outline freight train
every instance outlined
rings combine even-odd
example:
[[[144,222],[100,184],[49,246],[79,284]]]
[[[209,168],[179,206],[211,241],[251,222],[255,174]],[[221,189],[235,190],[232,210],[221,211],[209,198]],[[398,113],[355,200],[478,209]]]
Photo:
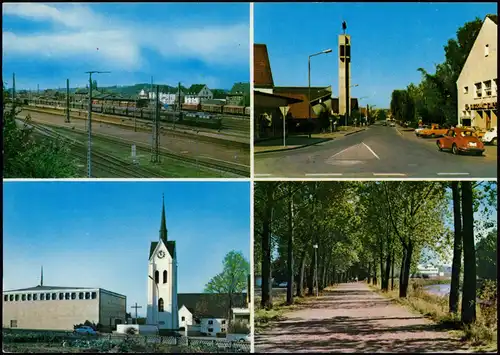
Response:
[[[185,103],[181,105],[182,110],[189,111],[204,112],[221,114],[238,115],[243,115],[250,116],[250,107],[240,106],[227,105],[205,104],[187,104]]]

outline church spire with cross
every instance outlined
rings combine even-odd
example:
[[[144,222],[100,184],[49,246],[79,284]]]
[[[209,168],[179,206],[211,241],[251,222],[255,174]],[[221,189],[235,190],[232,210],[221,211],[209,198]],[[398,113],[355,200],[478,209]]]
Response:
[[[164,194],[162,194],[162,209],[161,224],[159,232],[160,241],[161,239],[166,245],[167,241],[167,237],[168,233],[166,226],[165,208],[164,203]]]

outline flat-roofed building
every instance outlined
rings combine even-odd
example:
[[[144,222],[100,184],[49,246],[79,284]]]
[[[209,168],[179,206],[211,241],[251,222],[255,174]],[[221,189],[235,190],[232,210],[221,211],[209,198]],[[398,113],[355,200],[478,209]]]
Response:
[[[96,324],[101,324],[103,330],[115,329],[116,325],[125,323],[126,317],[126,296],[100,288],[72,287],[44,286],[35,287],[13,290],[3,292],[3,307],[2,324],[3,328],[37,329],[56,330],[73,330],[74,325],[83,323],[87,320]]]

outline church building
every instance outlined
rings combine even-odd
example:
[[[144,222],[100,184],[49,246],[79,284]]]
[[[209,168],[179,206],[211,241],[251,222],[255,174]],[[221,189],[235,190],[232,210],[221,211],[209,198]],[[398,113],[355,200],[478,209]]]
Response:
[[[163,202],[160,228],[159,235],[159,240],[151,243],[150,247],[148,273],[148,294],[147,317],[147,324],[154,325],[158,325],[159,330],[170,330],[175,331],[179,329],[178,309],[177,298],[177,263],[175,241],[168,241],[168,232],[166,226],[165,207]]]

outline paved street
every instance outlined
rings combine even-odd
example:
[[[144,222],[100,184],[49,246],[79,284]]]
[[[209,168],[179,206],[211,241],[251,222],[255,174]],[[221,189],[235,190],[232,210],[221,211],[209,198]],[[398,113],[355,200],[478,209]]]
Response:
[[[269,329],[255,337],[255,352],[417,352],[468,352],[458,340],[423,317],[415,314],[374,292],[364,282],[342,284],[298,310],[285,314],[286,319],[275,324]]]
[[[311,146],[295,150],[259,154],[255,155],[255,178],[261,178],[294,177],[299,178],[433,178],[496,178],[497,174],[496,147],[488,146],[484,156],[475,156],[463,155],[455,156],[448,152],[439,152],[436,146],[436,139],[422,139],[409,132],[400,132],[398,128],[385,126],[377,123],[364,131],[341,138]]]

